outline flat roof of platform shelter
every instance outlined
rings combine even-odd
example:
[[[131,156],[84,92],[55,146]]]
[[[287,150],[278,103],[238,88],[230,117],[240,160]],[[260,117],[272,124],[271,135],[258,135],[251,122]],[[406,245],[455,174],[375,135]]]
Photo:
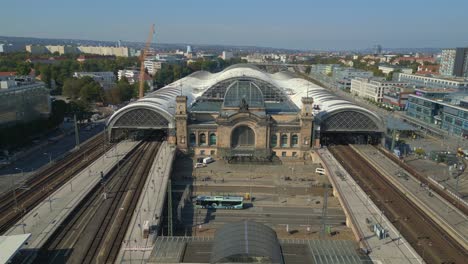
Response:
[[[29,238],[32,234],[22,234],[22,235],[0,236],[0,264],[7,263],[13,258],[23,245]]]

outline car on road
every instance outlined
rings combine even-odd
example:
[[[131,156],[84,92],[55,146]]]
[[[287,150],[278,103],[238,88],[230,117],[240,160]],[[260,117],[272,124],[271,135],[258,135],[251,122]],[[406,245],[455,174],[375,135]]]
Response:
[[[196,163],[194,166],[194,168],[200,168],[208,166],[204,163]]]

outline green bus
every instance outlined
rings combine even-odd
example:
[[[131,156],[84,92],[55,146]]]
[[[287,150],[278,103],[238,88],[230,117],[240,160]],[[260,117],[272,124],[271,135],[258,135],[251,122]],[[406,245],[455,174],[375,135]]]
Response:
[[[243,209],[243,197],[239,196],[197,196],[196,199],[195,207],[197,208],[214,209]]]

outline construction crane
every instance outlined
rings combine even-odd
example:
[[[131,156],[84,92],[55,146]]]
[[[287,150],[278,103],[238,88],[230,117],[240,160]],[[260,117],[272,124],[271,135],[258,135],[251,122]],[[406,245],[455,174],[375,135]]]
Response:
[[[153,23],[147,40],[144,48],[141,52],[140,57],[140,63],[141,63],[139,79],[139,98],[143,98],[144,94],[144,85],[145,69],[144,62],[147,55],[147,53],[151,44],[155,30],[155,26]]]

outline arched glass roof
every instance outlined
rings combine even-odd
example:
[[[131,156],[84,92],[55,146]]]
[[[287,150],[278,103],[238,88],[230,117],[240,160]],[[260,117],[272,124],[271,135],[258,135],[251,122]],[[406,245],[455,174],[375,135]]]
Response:
[[[314,113],[317,120],[323,120],[334,112],[338,112],[346,109],[360,112],[383,124],[379,116],[372,112],[355,104],[338,97],[327,90],[312,83],[304,79],[297,77],[292,72],[279,72],[272,74],[261,71],[258,67],[247,64],[235,64],[218,73],[211,73],[204,71],[196,72],[147,95],[143,98],[126,106],[127,107],[151,106],[156,110],[160,112],[166,113],[174,118],[175,112],[175,97],[178,95],[186,95],[189,106],[199,106],[191,110],[209,111],[220,107],[224,98],[227,88],[235,81],[245,80],[254,82],[260,89],[263,95],[266,109],[277,109],[271,113],[290,112],[299,111],[302,105],[301,101],[302,97],[313,97],[314,103],[319,110]],[[203,109],[200,103],[205,101],[209,102],[210,107]]]

